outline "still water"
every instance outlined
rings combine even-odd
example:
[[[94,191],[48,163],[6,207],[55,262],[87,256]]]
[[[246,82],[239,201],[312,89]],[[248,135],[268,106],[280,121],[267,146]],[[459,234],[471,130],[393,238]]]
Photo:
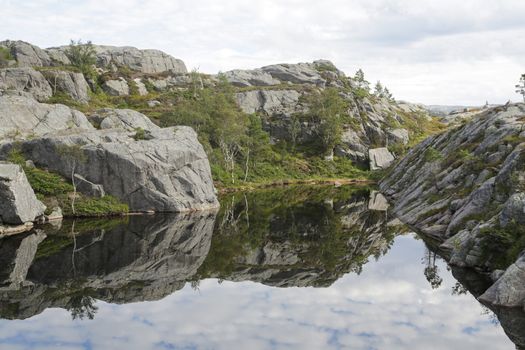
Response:
[[[398,223],[379,205],[370,200],[371,193],[365,188],[303,187],[266,190],[223,197],[221,211],[190,215],[129,217],[125,219],[66,221],[61,225],[0,240],[0,349],[477,349],[512,349],[523,340],[525,319],[519,310],[496,310],[496,314],[476,301],[475,296],[487,286],[481,277],[462,271],[453,271],[416,235]]]

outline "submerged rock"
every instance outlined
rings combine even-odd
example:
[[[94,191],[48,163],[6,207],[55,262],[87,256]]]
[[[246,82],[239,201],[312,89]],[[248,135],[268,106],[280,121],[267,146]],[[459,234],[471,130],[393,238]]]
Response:
[[[37,199],[34,192],[29,183],[21,166],[14,164],[0,162],[0,218],[2,223],[13,225],[18,225],[35,221],[38,217],[43,215],[46,208],[44,204]]]

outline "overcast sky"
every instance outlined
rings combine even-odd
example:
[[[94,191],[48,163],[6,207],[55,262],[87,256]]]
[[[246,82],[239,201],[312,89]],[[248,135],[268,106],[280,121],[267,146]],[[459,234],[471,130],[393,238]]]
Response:
[[[198,68],[201,72],[212,73],[238,68],[253,68],[276,63],[306,62],[321,58],[330,59],[342,70],[351,75],[361,67],[370,81],[381,80],[400,99],[429,104],[465,104],[500,103],[521,98],[514,91],[514,86],[525,69],[525,0],[258,0],[103,0],[76,1],[72,0],[0,0],[1,13],[0,36],[4,38],[25,40],[42,47],[63,45],[74,39],[92,40],[96,44],[121,45],[160,49],[184,60],[188,68]]]

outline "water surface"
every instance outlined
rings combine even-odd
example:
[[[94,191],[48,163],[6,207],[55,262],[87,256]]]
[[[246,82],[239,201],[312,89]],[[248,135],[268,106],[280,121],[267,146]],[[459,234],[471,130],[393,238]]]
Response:
[[[473,296],[487,287],[482,278],[463,271],[452,271],[418,236],[396,223],[386,210],[370,210],[370,193],[367,189],[348,187],[300,187],[231,195],[222,199],[222,211],[187,215],[134,217],[118,220],[64,222],[61,227],[47,227],[34,255],[28,247],[44,232],[35,232],[0,240],[1,279],[0,299],[0,348],[13,349],[407,349],[514,349],[513,340],[521,345],[523,318],[520,312],[496,310],[498,315],[480,304]]]

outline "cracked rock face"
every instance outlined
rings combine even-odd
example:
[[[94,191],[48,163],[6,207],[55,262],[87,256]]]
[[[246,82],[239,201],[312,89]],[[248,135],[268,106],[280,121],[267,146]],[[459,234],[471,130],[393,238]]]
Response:
[[[38,217],[44,214],[45,205],[38,200],[26,177],[25,173],[20,165],[0,162],[0,218],[2,223],[13,225],[19,225],[28,222],[33,222]]]
[[[520,272],[524,262],[519,257],[525,247],[519,245],[524,233],[525,149],[525,103],[503,105],[486,110],[464,125],[457,126],[442,134],[430,137],[411,150],[404,159],[395,165],[380,185],[381,190],[393,200],[393,212],[404,222],[416,228],[423,234],[443,242],[440,248],[451,264],[473,268],[487,274],[494,270],[507,269],[501,278],[481,297],[484,302],[507,307],[523,307],[525,300],[525,276]]]
[[[10,68],[0,69],[0,90],[11,90],[28,93],[36,99],[40,101],[44,101],[50,98],[53,93],[53,91],[43,74],[29,67],[24,68]]]
[[[80,128],[86,130],[95,130],[89,122],[83,113],[69,108],[63,105],[53,105],[40,103],[28,96],[17,96],[5,95],[0,97],[0,139],[5,138],[16,138],[31,135],[35,136],[66,129]]]
[[[37,166],[47,168],[68,178],[71,171],[69,162],[62,158],[56,150],[63,146],[79,146],[87,158],[86,162],[79,162],[76,167],[76,172],[92,184],[101,185],[106,193],[116,197],[129,205],[131,211],[180,212],[216,208],[218,205],[207,157],[192,128],[186,127],[174,127],[150,131],[148,140],[135,140],[135,134],[121,129],[82,131],[75,130],[50,134],[22,142],[22,150],[27,157],[34,160]],[[6,154],[12,145],[7,144],[0,153]]]

